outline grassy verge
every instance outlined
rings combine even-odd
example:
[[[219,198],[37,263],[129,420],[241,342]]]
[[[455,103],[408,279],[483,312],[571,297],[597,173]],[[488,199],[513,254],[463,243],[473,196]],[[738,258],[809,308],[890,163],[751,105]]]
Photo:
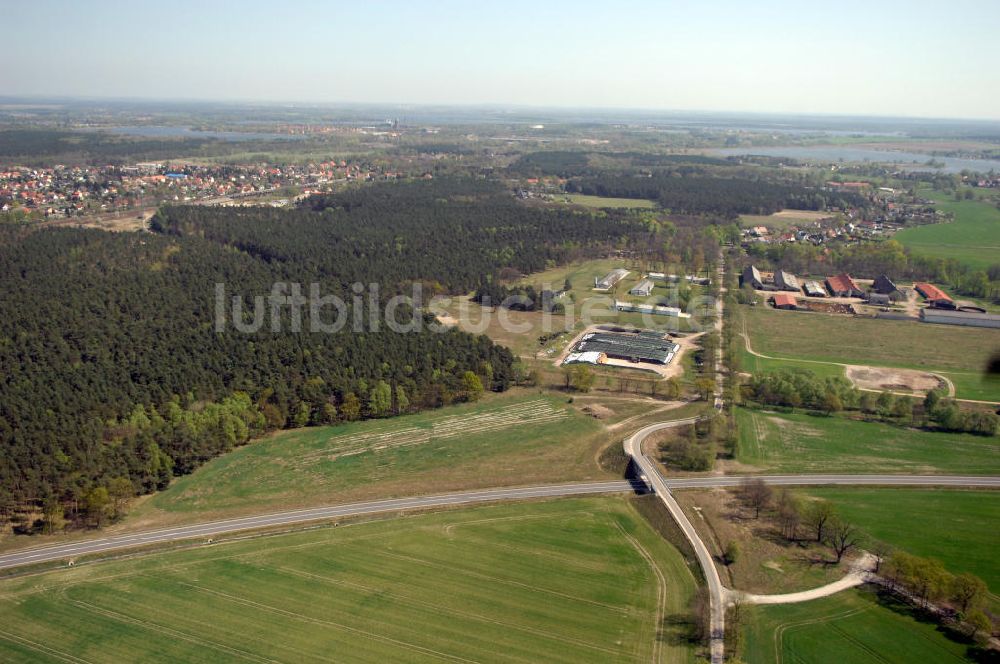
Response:
[[[925,474],[1000,474],[1000,438],[973,435],[933,432],[902,428],[886,424],[856,421],[837,416],[829,417],[780,413],[738,408],[736,414],[739,430],[736,460],[763,471],[790,473],[892,473]]]

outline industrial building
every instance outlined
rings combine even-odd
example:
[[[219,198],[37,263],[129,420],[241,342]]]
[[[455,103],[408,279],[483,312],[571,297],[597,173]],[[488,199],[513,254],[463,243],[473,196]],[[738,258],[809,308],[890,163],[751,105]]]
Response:
[[[652,294],[654,286],[653,281],[647,278],[641,281],[629,291],[630,294],[635,296],[646,297]]]
[[[864,293],[857,285],[849,274],[845,274],[847,273],[827,278],[826,283],[830,293],[836,297],[863,297]]]
[[[930,307],[942,309],[947,309],[954,310],[956,306],[952,298],[945,293],[940,289],[932,284],[923,282],[914,283],[914,288],[924,297]]]
[[[650,272],[647,276],[651,280],[669,283],[679,282],[682,279],[693,285],[709,286],[712,281],[706,277],[700,277],[692,275],[685,275],[682,277],[675,274],[668,274],[656,272]]]
[[[792,274],[778,269],[774,274],[774,282],[776,287],[780,290],[795,292],[799,291],[800,287],[796,277]]]
[[[1000,315],[974,312],[942,309],[926,308],[920,311],[920,317],[923,322],[954,325],[979,327],[1000,328]]]
[[[664,365],[669,363],[677,353],[678,345],[664,338],[662,333],[650,331],[621,332],[620,333],[602,332],[587,333],[576,346],[573,354],[579,357],[598,358],[603,355],[605,359],[610,358],[624,360],[637,363],[644,362]],[[579,359],[575,361],[587,361]]]
[[[744,286],[748,285],[755,290],[763,290],[763,282],[759,271],[754,265],[750,265],[743,269],[739,285]]]
[[[594,288],[597,290],[610,290],[631,272],[623,268],[619,268],[613,270],[602,278],[595,278]]]
[[[826,292],[818,282],[814,280],[809,280],[804,283],[803,290],[808,297],[826,297]]]
[[[789,293],[777,293],[771,298],[776,309],[780,309],[793,310],[797,308],[797,299]]]
[[[679,308],[675,307],[662,306],[649,304],[636,304],[628,302],[616,301],[615,306],[616,310],[624,312],[632,312],[645,313],[683,318],[690,318],[690,314],[682,312]]]

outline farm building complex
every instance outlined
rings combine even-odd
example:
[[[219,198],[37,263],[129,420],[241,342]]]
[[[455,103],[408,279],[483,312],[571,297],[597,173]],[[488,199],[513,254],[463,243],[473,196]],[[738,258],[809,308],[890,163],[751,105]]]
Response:
[[[610,290],[630,273],[628,269],[619,268],[613,270],[602,278],[595,278],[594,288],[598,290]]]
[[[873,281],[873,288],[876,293],[886,295],[890,295],[899,290],[894,282],[885,274],[881,274]]]
[[[1000,328],[1000,315],[965,311],[959,311],[943,309],[927,308],[921,310],[920,317],[923,322],[966,326]]]
[[[741,286],[749,286],[756,290],[763,290],[763,282],[759,271],[754,265],[748,265],[743,271],[741,278]]]
[[[826,292],[822,287],[820,283],[814,280],[804,282],[803,289],[806,295],[810,297],[826,297]]]
[[[930,307],[945,309],[955,309],[956,306],[952,298],[935,285],[923,282],[914,283],[914,288],[925,298]]]
[[[843,274],[827,278],[826,283],[831,295],[838,297],[863,297],[864,293],[857,285],[851,276],[845,273]]]
[[[774,282],[776,287],[780,290],[794,292],[798,292],[800,288],[797,278],[792,274],[778,269],[774,274]]]
[[[774,307],[778,309],[797,309],[797,300],[793,295],[786,293],[779,293],[774,295],[772,299]]]
[[[609,358],[624,360],[636,363],[643,362],[664,365],[669,363],[677,353],[678,345],[664,338],[663,333],[651,331],[637,331],[633,332],[594,332],[584,335],[563,363],[582,362],[602,364]]]

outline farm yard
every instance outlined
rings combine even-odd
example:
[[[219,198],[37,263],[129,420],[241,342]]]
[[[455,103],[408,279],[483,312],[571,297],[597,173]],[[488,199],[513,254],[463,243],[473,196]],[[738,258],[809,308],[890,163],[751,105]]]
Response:
[[[806,315],[744,306],[743,311],[753,351],[784,360],[801,360],[924,370],[942,374],[954,383],[957,397],[1000,401],[1000,382],[983,380],[983,372],[991,354],[1000,348],[1000,330],[927,324],[918,322],[820,315]]]
[[[739,431],[736,460],[742,468],[750,467],[760,472],[801,473],[839,473],[978,474],[1000,474],[1000,439],[973,435],[924,431],[871,422],[863,422],[836,416],[830,417],[780,413],[737,408],[736,414]]]
[[[0,582],[0,660],[7,662],[176,662],[349,660],[353,662],[421,661],[692,662],[695,654],[684,638],[684,621],[696,582],[679,553],[651,529],[625,497],[563,500],[489,506],[319,528],[304,532],[227,541],[136,558],[74,567]]]
[[[778,664],[794,662],[801,664],[822,664],[831,661],[831,653],[836,653],[836,662],[844,664],[910,664],[914,662],[934,662],[938,664],[970,661],[966,656],[968,646],[949,639],[932,623],[919,620],[902,607],[895,607],[891,600],[883,600],[867,588],[843,592],[831,597],[798,604],[743,607],[745,637],[743,661],[753,664]]]
[[[817,222],[835,217],[837,214],[824,211],[818,211],[785,209],[769,215],[739,215],[742,226],[764,226],[771,230],[785,230],[794,226],[800,226]]]
[[[474,404],[465,404],[405,417],[288,431],[252,443],[212,461],[139,504],[121,527],[179,522],[312,505],[488,487],[566,481],[605,477],[596,462],[596,451],[608,441],[603,423],[568,404],[563,397],[522,394],[495,396]]]

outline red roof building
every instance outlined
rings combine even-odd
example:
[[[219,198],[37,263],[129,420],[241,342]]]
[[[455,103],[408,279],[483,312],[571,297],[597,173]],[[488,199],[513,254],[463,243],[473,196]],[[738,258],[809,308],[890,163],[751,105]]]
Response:
[[[774,307],[778,309],[793,309],[797,308],[797,299],[792,295],[785,293],[778,293],[773,296]]]
[[[864,294],[851,277],[847,273],[827,278],[826,281],[827,286],[833,296],[842,297],[860,297]]]
[[[947,309],[954,309],[956,306],[951,297],[937,287],[932,284],[923,282],[914,283],[914,288],[924,297],[931,307]]]

